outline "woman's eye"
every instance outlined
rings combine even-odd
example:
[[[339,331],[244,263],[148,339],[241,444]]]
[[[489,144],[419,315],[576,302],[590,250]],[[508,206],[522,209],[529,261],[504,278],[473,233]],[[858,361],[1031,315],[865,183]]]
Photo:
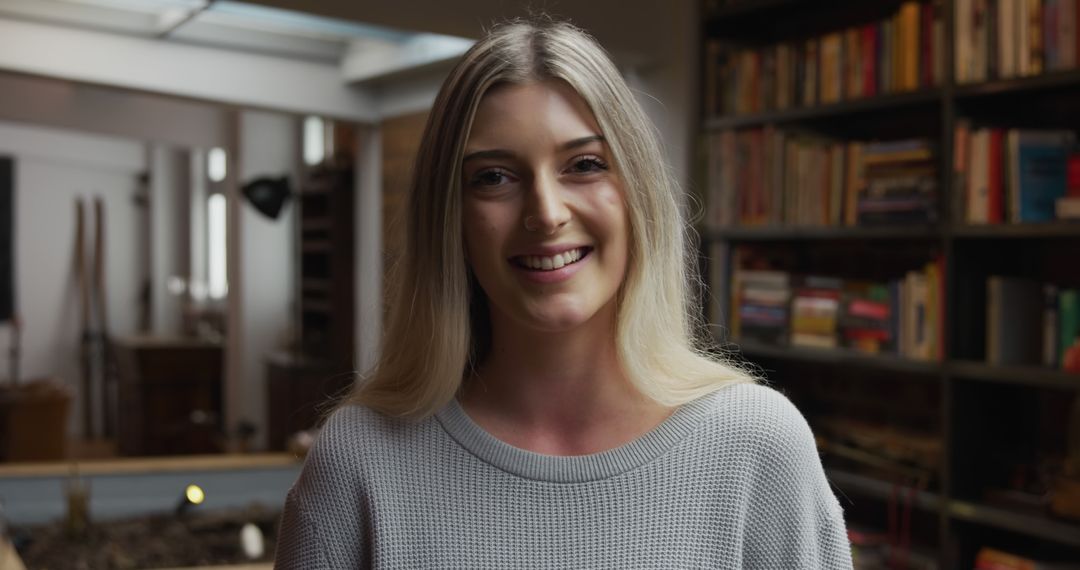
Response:
[[[574,160],[570,168],[571,173],[588,173],[608,170],[608,164],[598,157],[592,156],[587,156],[585,157],[580,157]]]
[[[496,186],[507,182],[509,178],[506,172],[498,169],[488,169],[475,174],[471,180],[471,184],[477,186]]]

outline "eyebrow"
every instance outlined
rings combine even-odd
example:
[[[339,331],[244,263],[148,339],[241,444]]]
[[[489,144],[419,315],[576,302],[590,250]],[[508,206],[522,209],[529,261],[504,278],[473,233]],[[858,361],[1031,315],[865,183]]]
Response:
[[[512,158],[515,156],[512,152],[502,149],[493,149],[489,150],[483,150],[470,153],[463,158],[463,162],[467,162],[471,160],[486,158]],[[558,147],[559,152],[563,152],[584,146],[594,142],[605,142],[605,138],[601,135],[591,135],[567,141]]]

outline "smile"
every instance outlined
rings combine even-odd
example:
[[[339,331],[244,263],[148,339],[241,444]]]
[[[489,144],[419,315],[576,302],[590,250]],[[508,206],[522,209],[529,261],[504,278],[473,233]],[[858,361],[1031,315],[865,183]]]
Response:
[[[536,271],[553,271],[578,262],[590,252],[592,248],[584,247],[571,249],[551,256],[540,256],[530,255],[516,256],[511,258],[511,262],[520,267]]]

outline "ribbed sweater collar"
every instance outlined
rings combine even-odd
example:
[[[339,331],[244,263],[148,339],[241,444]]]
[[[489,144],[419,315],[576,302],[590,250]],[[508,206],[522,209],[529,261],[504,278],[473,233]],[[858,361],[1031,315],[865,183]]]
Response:
[[[614,449],[588,455],[574,456],[557,456],[534,453],[508,444],[493,436],[474,422],[455,398],[436,414],[436,418],[450,436],[470,453],[499,469],[525,478],[556,483],[578,483],[608,478],[631,470],[654,460],[690,434],[702,421],[714,407],[715,392],[681,406],[659,425],[639,438]]]

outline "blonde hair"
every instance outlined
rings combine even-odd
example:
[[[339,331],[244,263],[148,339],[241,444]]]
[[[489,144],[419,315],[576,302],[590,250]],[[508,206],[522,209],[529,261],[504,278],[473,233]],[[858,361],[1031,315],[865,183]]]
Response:
[[[379,361],[369,378],[359,384],[344,403],[360,403],[388,415],[421,418],[434,413],[453,398],[470,366],[480,364],[489,343],[486,298],[470,274],[464,254],[462,227],[461,163],[477,107],[487,91],[497,85],[562,80],[589,105],[608,144],[613,162],[625,188],[630,230],[630,262],[620,294],[616,331],[617,354],[628,378],[642,394],[663,405],[676,406],[733,383],[752,382],[755,378],[738,364],[708,353],[696,335],[698,307],[690,291],[696,275],[680,191],[662,156],[656,132],[603,48],[584,32],[568,24],[556,22],[531,23],[515,22],[499,26],[465,53],[442,86],[426,123],[406,207],[405,248],[391,280],[392,297]]]

